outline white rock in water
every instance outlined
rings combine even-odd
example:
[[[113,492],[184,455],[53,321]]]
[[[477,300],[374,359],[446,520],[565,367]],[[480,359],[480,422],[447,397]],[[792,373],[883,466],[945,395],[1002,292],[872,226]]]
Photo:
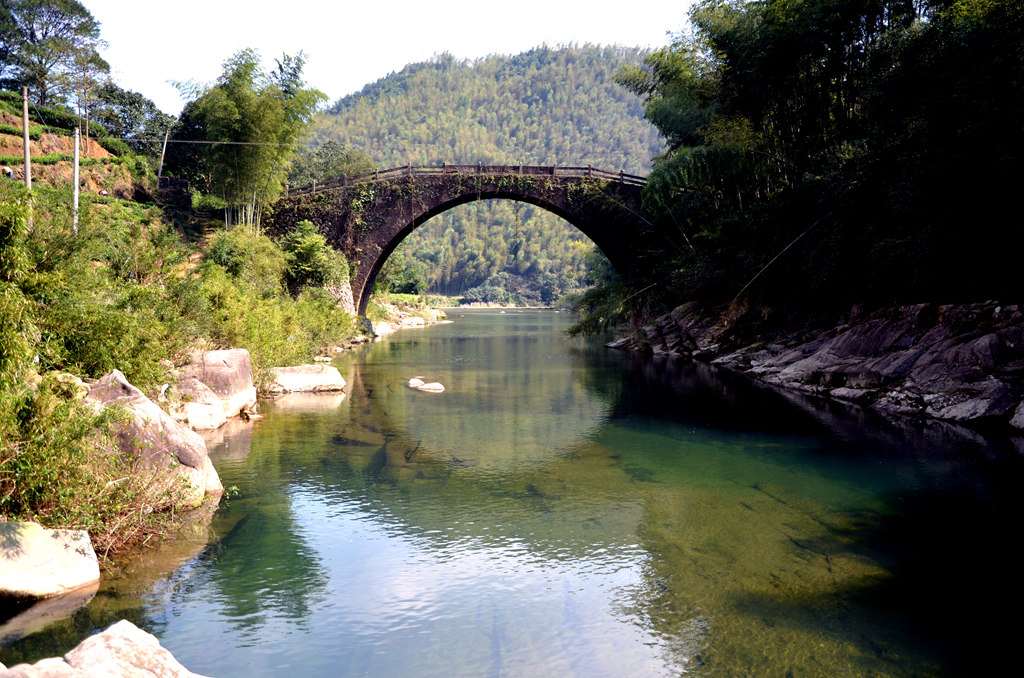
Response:
[[[273,381],[268,391],[275,393],[290,392],[317,392],[342,390],[347,385],[337,368],[321,363],[316,364],[271,368]]]
[[[424,383],[416,387],[419,391],[436,392],[445,392],[445,387],[441,383],[435,382],[429,383]]]
[[[35,522],[0,522],[0,598],[11,598],[17,600],[37,600],[65,594],[98,583],[100,576],[98,562],[88,535],[84,530],[48,530]]]
[[[221,401],[225,417],[237,416],[240,411],[250,411],[256,406],[257,394],[252,378],[250,354],[246,349],[224,349],[193,355],[189,364],[183,366],[180,371],[181,378],[194,377],[210,388]]]
[[[126,621],[122,620],[98,634],[89,637],[61,658],[44,659],[32,665],[22,664],[13,667],[3,674],[14,678],[27,678],[37,676],[65,676],[69,678],[101,676],[119,676],[175,678],[203,678],[189,671],[177,661],[169,651],[161,646],[157,638]]]
[[[373,331],[375,336],[378,337],[384,336],[395,332],[395,328],[388,323],[383,321],[373,324]]]

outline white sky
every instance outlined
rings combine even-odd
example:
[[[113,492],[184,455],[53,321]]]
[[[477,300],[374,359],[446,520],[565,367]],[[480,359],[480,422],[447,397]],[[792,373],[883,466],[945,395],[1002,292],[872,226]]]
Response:
[[[516,54],[546,43],[550,47],[568,43],[659,47],[669,43],[668,33],[680,31],[686,24],[690,0],[354,0],[308,0],[301,2],[254,0],[174,0],[167,2],[116,0],[81,0],[101,25],[101,37],[110,44],[104,55],[119,86],[148,96],[165,112],[177,115],[185,103],[169,81],[213,82],[220,74],[223,61],[247,46],[257,49],[270,67],[275,57],[304,51],[308,58],[304,74],[308,83],[326,93],[330,102],[407,65],[446,51],[458,58],[477,58],[493,54]]]

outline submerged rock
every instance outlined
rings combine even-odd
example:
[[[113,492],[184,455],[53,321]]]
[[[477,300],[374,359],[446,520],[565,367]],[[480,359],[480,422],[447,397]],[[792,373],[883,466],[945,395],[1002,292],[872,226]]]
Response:
[[[33,664],[20,664],[10,668],[4,675],[13,678],[30,678],[40,676],[48,676],[74,678],[128,676],[143,678],[204,678],[189,671],[177,661],[169,651],[161,646],[156,637],[140,629],[127,620],[122,620],[83,641],[61,658],[47,658]]]

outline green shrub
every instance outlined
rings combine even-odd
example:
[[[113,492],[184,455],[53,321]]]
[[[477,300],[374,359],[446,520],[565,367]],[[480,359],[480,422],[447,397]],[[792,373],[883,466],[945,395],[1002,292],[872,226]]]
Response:
[[[95,139],[95,141],[106,150],[115,156],[125,156],[131,154],[131,150],[125,142],[119,139],[111,137],[103,137]]]
[[[210,240],[203,254],[203,263],[213,263],[223,267],[228,274],[247,287],[249,291],[263,298],[273,297],[281,292],[284,275],[288,267],[287,257],[269,237],[258,233],[253,229],[242,225],[229,230],[221,230]]]
[[[169,515],[152,511],[154,475],[139,472],[135,460],[123,457],[109,441],[110,426],[118,414],[112,409],[99,414],[72,398],[68,388],[54,374],[48,374],[35,389],[0,390],[0,514],[15,520],[33,520],[45,526],[88,530],[100,558],[125,549],[153,534],[166,531]]]
[[[13,125],[0,123],[0,133],[22,137],[23,135],[23,128],[19,125]],[[29,138],[33,140],[38,140],[44,130],[43,126],[33,125],[29,125]]]
[[[328,244],[325,237],[317,231],[316,225],[307,220],[299,221],[293,230],[282,239],[281,244],[288,261],[287,277],[290,289],[297,291],[310,286],[320,287],[338,285],[349,280],[349,264],[343,255]]]

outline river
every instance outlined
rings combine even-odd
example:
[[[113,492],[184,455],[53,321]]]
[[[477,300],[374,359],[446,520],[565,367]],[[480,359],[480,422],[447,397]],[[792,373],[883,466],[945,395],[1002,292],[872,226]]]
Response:
[[[208,530],[144,556],[106,583],[91,604],[68,620],[0,649],[0,662],[62,654],[84,636],[124,616],[153,633],[191,670],[212,677],[305,676],[887,676],[978,675],[1005,667],[1013,653],[1017,623],[1002,618],[1018,611],[1021,460],[1011,442],[932,422],[891,422],[862,411],[767,390],[699,365],[606,351],[598,341],[569,340],[562,334],[570,318],[551,311],[453,311],[455,323],[399,332],[347,357],[339,366],[351,385],[347,396],[292,396],[264,406],[265,420],[235,425],[215,436],[210,451],[225,485],[239,488],[216,512]],[[417,392],[404,384],[413,375],[445,384],[444,394]]]

